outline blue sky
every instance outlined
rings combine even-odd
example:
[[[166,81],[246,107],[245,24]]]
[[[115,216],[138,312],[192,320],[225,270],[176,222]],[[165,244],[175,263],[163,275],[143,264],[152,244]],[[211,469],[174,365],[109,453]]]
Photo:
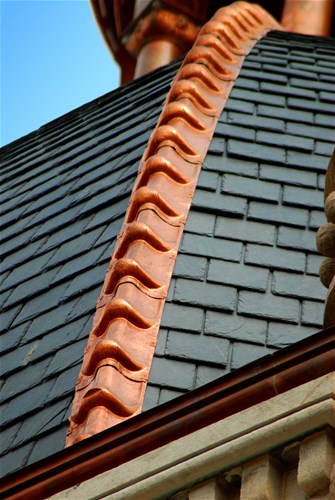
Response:
[[[88,0],[0,0],[1,10],[1,145],[4,145],[32,131],[75,108],[118,87],[119,83],[119,70],[106,46],[94,19]]]

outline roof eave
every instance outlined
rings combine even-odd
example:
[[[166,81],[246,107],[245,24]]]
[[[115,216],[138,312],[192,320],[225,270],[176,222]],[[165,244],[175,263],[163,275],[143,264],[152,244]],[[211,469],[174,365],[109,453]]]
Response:
[[[189,393],[104,431],[63,450],[44,460],[22,469],[4,479],[0,487],[0,493],[3,498],[20,499],[29,497],[34,499],[45,498],[124,463],[217,421],[239,412],[333,371],[335,364],[335,327],[331,327],[297,343],[249,364],[206,385]]]

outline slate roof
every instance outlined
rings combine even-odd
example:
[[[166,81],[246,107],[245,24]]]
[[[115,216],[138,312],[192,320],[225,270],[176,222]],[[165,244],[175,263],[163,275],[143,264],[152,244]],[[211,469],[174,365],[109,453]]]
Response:
[[[325,289],[319,284],[318,267],[321,260],[315,249],[315,231],[323,221],[323,181],[334,138],[332,99],[334,87],[333,43],[328,39],[273,32],[257,44],[247,58],[219,122],[201,174],[174,271],[148,387],[145,408],[149,408],[205,383],[254,359],[315,332],[321,328]],[[112,244],[120,228],[143,150],[157,119],[170,83],[179,65],[178,61],[152,73],[57,120],[2,149],[3,254],[2,275],[2,409],[2,473],[5,474],[57,451],[63,447],[71,401],[96,302],[113,248]]]

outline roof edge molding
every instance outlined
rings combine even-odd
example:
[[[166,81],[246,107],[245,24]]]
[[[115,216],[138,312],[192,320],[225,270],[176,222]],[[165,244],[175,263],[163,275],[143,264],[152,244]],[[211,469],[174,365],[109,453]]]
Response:
[[[66,445],[75,443],[140,413],[155,347],[164,305],[179,245],[201,167],[213,135],[218,120],[245,58],[257,41],[272,29],[281,29],[280,25],[261,7],[243,2],[236,2],[230,6],[219,9],[209,22],[204,25],[193,47],[186,56],[175,78],[155,129],[144,152],[123,225],[120,232],[99,299],[76,387]]]

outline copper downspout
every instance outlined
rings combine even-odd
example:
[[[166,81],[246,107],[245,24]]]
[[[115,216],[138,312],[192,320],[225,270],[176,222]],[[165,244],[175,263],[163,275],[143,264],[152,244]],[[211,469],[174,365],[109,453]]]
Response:
[[[187,55],[175,78],[157,125],[144,152],[125,218],[101,293],[76,386],[67,440],[68,446],[140,413],[155,347],[164,305],[183,229],[194,193],[200,169],[213,135],[216,124],[246,56],[258,40],[271,29],[280,29],[278,23],[261,7],[243,2],[237,2],[230,6],[220,9],[202,29],[194,46]]]
[[[329,36],[331,28],[332,17],[334,6],[334,0],[285,0],[281,23],[285,30],[310,35]]]
[[[171,41],[162,39],[158,39],[145,44],[141,49],[137,57],[134,78],[135,79],[157,68],[165,65],[181,56],[182,52],[181,48]]]

